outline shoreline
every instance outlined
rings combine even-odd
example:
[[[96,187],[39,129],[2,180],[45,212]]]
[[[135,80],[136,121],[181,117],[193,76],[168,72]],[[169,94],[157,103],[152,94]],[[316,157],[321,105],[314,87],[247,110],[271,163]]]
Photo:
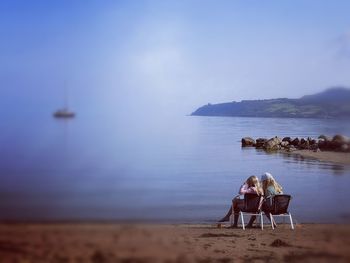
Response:
[[[181,224],[107,223],[24,223],[16,224],[10,223],[0,223],[0,262],[63,262],[106,263],[110,262],[123,263],[129,262],[144,263],[152,262],[181,263],[197,263],[215,262],[219,263],[242,262],[297,262],[301,261],[312,262],[321,260],[323,262],[350,262],[350,252],[348,248],[350,244],[350,224],[297,224],[295,230],[291,230],[288,224],[279,224],[277,229],[273,230],[267,225],[264,230],[257,228],[244,230],[240,229],[217,228],[209,224]]]
[[[350,153],[337,152],[327,151],[319,151],[315,152],[311,150],[296,150],[291,152],[287,151],[281,151],[286,154],[296,155],[300,156],[304,158],[313,159],[324,162],[329,162],[333,163],[346,165],[350,165]]]
[[[304,138],[294,137],[296,138],[288,137],[284,137],[283,139],[277,136],[269,139],[265,138],[257,138],[256,140],[251,137],[243,137],[241,140],[241,147],[254,147],[257,149],[262,149],[268,152],[278,152],[290,155],[296,155],[304,158],[315,159],[321,161],[339,164],[350,165],[350,137],[338,134],[331,137],[321,134],[316,140],[310,137]]]

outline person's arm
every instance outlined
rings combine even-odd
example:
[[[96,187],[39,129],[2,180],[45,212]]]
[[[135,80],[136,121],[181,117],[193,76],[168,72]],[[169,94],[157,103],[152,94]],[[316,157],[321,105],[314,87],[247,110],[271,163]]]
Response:
[[[248,186],[245,182],[243,185],[241,185],[239,192],[240,195],[244,195],[246,192],[248,188]]]
[[[257,192],[256,188],[254,187],[248,187],[248,186],[245,182],[241,187],[239,191],[239,194],[242,195],[249,193],[256,194]]]

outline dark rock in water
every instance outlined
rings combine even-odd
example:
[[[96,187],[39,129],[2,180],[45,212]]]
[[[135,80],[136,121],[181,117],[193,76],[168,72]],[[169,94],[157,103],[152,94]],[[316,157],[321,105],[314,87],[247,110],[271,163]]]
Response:
[[[315,151],[319,150],[318,144],[313,144],[309,146],[309,149]]]
[[[318,146],[321,150],[330,151],[338,151],[345,152],[349,151],[348,149],[350,146],[350,140],[347,136],[341,135],[336,135],[332,138],[328,136],[322,135],[320,136],[319,137]]]
[[[282,140],[282,142],[288,142],[290,144],[292,140],[291,137],[284,137]]]
[[[280,145],[282,141],[280,138],[276,137],[270,139],[265,142],[263,148],[267,151],[273,151],[281,149],[281,146]]]
[[[345,136],[341,135],[335,135],[332,140],[332,146],[336,149],[341,147],[341,146],[350,142],[349,138]]]
[[[322,150],[326,150],[330,148],[331,141],[325,140],[327,139],[320,138],[318,142],[318,147]]]
[[[328,136],[325,135],[321,135],[317,138],[323,140],[327,142],[332,141],[332,138]]]
[[[300,142],[299,138],[296,138],[292,140],[291,145],[296,146],[298,146]]]
[[[343,142],[344,143],[349,143],[350,141],[349,137],[342,135],[335,135],[332,140],[334,141],[334,140]]]
[[[331,151],[350,152],[350,138],[343,135],[336,135],[332,138],[324,135],[320,135],[318,140],[314,139],[310,137],[304,138],[299,138],[297,137],[293,139],[290,137],[285,137],[282,139],[277,136],[269,139],[263,138],[259,138],[255,140],[250,137],[245,137],[241,139],[242,147],[250,147],[254,146],[257,148],[262,148],[267,151],[277,151],[282,149],[286,151],[291,152],[297,150],[311,150],[315,152],[320,151]]]
[[[255,144],[256,148],[263,148],[264,144],[267,140],[266,138],[260,138],[256,139],[256,146]]]
[[[299,146],[300,149],[309,149],[309,141],[304,139],[303,137],[300,141]]]
[[[314,145],[318,143],[317,142],[315,139],[310,139],[309,142],[310,145]]]
[[[245,137],[241,139],[242,147],[252,146],[256,146],[254,145],[256,144],[254,139],[250,137]]]
[[[328,137],[326,140],[319,140],[319,145],[320,149],[328,151],[337,151],[341,147],[343,143],[342,141],[343,141],[340,136],[334,136],[330,141]]]

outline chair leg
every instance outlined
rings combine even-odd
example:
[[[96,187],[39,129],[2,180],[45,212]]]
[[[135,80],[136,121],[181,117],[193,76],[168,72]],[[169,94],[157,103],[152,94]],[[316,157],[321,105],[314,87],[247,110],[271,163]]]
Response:
[[[245,230],[245,226],[243,214],[244,213],[240,212],[241,217],[242,225],[243,230]]]
[[[263,221],[263,215],[264,214],[260,213],[261,227],[262,231],[263,229],[264,224]]]
[[[294,231],[294,227],[291,214],[289,212],[289,216],[291,227]]]
[[[270,212],[270,220],[272,228],[273,230],[274,228],[274,223],[273,225],[274,222],[272,214]]]

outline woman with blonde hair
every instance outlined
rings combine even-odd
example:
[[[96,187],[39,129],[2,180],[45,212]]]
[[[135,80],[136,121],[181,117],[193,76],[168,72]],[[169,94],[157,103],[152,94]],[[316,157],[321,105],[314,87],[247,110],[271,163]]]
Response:
[[[222,219],[217,222],[222,222],[229,221],[231,214],[232,216],[232,211],[234,211],[234,221],[233,225],[230,226],[233,227],[237,227],[238,219],[239,215],[239,211],[243,208],[244,204],[244,199],[240,199],[240,195],[249,194],[254,194],[263,195],[263,192],[260,186],[259,179],[255,176],[250,176],[241,186],[239,191],[239,195],[238,195],[232,199],[232,204],[227,213]]]
[[[261,176],[261,180],[265,198],[269,198],[269,197],[277,194],[281,194],[283,193],[281,185],[277,183],[273,176],[270,173],[266,172]]]
[[[283,194],[283,190],[282,186],[278,183],[277,182],[271,174],[267,172],[265,172],[261,177],[262,191],[263,189],[264,197],[264,202],[262,206],[263,211],[267,210],[271,210],[270,209],[272,205],[272,200],[273,196],[279,194]],[[253,227],[253,224],[256,218],[256,216],[252,216],[249,222],[246,227],[249,228]],[[268,219],[270,220],[269,216]]]

